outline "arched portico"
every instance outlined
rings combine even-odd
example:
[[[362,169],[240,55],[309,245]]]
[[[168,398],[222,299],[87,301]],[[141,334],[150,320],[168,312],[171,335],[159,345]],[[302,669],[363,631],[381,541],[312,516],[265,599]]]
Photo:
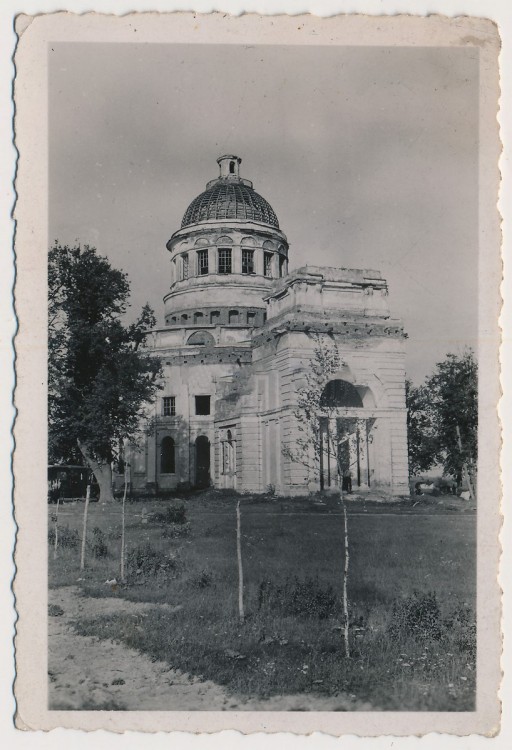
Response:
[[[371,432],[376,418],[370,413],[370,409],[375,406],[375,400],[371,391],[367,386],[358,386],[352,382],[337,377],[332,379],[325,385],[320,401],[319,428],[319,457],[320,489],[322,490],[339,485],[339,474],[344,478],[344,488],[368,488],[372,485],[373,457],[371,448],[372,438]]]

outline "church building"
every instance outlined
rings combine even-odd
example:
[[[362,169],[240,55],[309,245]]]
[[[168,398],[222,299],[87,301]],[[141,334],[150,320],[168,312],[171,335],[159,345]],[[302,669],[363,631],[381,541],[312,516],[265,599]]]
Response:
[[[378,271],[309,265],[289,271],[289,245],[271,205],[253,189],[252,182],[240,176],[240,157],[225,154],[217,160],[221,172],[187,207],[180,226],[167,243],[170,260],[170,289],[164,298],[165,326],[152,332],[147,345],[161,359],[165,383],[156,400],[151,428],[144,447],[132,458],[132,488],[154,490],[210,486],[260,493],[271,490],[286,496],[337,487],[337,472],[332,457],[321,449],[316,473],[289,457],[298,438],[297,399],[319,338],[327,334],[340,353],[340,369],[326,386],[326,394],[335,410],[335,418],[353,425],[355,433],[343,459],[354,491],[376,490],[394,495],[409,494],[405,396],[405,335],[401,322],[390,317],[387,284]],[[335,429],[320,408],[318,416],[321,430]]]

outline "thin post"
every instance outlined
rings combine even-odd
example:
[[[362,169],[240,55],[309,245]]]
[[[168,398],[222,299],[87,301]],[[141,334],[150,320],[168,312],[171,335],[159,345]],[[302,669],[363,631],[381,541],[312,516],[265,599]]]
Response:
[[[370,463],[369,440],[369,430],[368,426],[369,424],[369,420],[365,420],[366,426],[366,449],[367,471],[367,479],[368,489],[371,485],[370,474]]]
[[[349,553],[348,534],[348,522],[346,505],[343,494],[343,490],[340,491],[343,513],[344,554],[343,594],[344,643],[345,655],[348,659],[350,656],[349,625],[348,594]]]
[[[58,517],[60,498],[60,494],[57,496],[57,502],[55,518],[55,527],[54,548],[53,558],[56,559],[58,554]],[[60,492],[60,487],[59,489],[59,494]]]
[[[86,535],[87,533],[87,523],[88,511],[90,499],[90,482],[87,486],[84,511],[83,521],[82,542],[81,548],[80,571],[84,570],[85,564]]]
[[[237,518],[237,549],[238,571],[239,584],[238,589],[239,618],[242,625],[245,619],[244,606],[244,593],[243,570],[242,562],[241,539],[241,524],[240,501],[238,501],[236,510]]]
[[[338,423],[338,429],[337,434],[338,444],[336,447],[337,468],[339,481],[339,494],[342,508],[343,522],[343,535],[344,557],[342,589],[343,628],[343,635],[344,653],[345,657],[350,658],[349,618],[348,595],[348,586],[349,564],[350,559],[349,552],[348,518],[344,493],[343,488],[343,468],[341,458],[339,454],[339,444],[341,431],[339,427],[340,423]]]

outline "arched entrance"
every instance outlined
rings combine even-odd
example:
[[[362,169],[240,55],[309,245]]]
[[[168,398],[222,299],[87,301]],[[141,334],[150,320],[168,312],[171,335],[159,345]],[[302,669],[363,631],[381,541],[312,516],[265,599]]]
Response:
[[[335,379],[326,384],[320,400],[320,407],[324,415],[319,417],[319,440],[320,486],[321,490],[337,485],[340,472],[344,490],[349,491],[354,487],[371,487],[370,448],[371,438],[370,433],[376,419],[369,416],[359,389],[350,382],[340,379]]]
[[[210,442],[207,436],[202,435],[197,437],[195,444],[195,465],[196,469],[195,474],[195,485],[200,488],[204,488],[210,486]]]

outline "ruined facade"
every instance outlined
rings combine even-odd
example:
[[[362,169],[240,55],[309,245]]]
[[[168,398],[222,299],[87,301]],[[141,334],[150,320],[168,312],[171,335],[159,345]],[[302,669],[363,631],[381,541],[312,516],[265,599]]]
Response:
[[[390,318],[387,284],[377,271],[308,266],[288,272],[288,243],[272,207],[253,188],[251,182],[240,177],[240,158],[229,155],[218,158],[220,173],[189,206],[178,229],[166,245],[170,254],[171,286],[165,298],[165,327],[154,331],[149,344],[162,363],[166,381],[154,407],[154,426],[143,449],[132,457],[132,487],[170,489],[182,485],[227,487],[242,491],[263,492],[271,488],[277,493],[290,495],[337,486],[337,473],[332,457],[322,450],[316,472],[289,458],[297,439],[296,401],[319,336],[335,342],[340,355],[340,368],[327,386],[337,419],[352,425],[355,432],[344,457],[354,489],[376,488],[396,495],[408,493],[404,352],[404,333],[400,321]],[[323,430],[336,429],[320,410]]]

